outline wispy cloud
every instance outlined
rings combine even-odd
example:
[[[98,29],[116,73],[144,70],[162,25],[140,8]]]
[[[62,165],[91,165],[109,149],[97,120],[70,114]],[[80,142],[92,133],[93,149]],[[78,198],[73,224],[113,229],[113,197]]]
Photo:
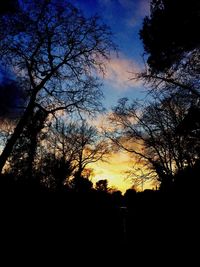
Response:
[[[127,58],[121,55],[118,57],[113,57],[107,64],[106,69],[106,73],[104,78],[107,83],[112,86],[113,89],[126,91],[130,88],[137,87],[139,86],[139,82],[134,79],[132,79],[134,75],[134,73],[137,73],[141,71],[137,63],[132,60]]]

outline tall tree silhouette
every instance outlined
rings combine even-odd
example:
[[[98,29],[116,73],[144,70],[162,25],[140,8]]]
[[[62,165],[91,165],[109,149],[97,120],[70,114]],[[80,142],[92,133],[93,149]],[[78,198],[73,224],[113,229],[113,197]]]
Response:
[[[187,1],[175,0],[177,1],[169,0],[151,0],[151,16],[144,19],[143,27],[140,33],[141,38],[143,41],[145,51],[149,54],[148,61],[150,67],[152,72],[156,72],[165,71],[178,62],[185,56],[185,52],[191,51],[199,47],[200,41],[200,37],[198,33],[194,30],[200,22],[199,9],[200,11],[200,4],[198,0],[192,0],[189,5]]]
[[[188,98],[189,105],[187,105],[183,116],[176,125],[174,133],[179,139],[185,141],[178,150],[179,160],[177,161],[178,167],[177,171],[181,173],[186,166],[191,169],[195,166],[194,161],[196,165],[199,158],[199,138],[200,124],[199,113],[200,89],[199,85],[200,75],[199,61],[200,57],[200,35],[194,30],[200,22],[200,2],[197,0],[192,0],[189,5],[187,1],[159,0],[151,0],[151,11],[150,16],[144,19],[143,26],[140,32],[147,58],[147,63],[146,70],[137,76],[149,84],[154,91],[161,92],[161,94],[171,92],[181,98],[185,93],[185,104]],[[191,103],[191,95],[195,97]]]
[[[153,86],[160,87],[162,82],[170,86],[180,88],[178,89],[189,91],[199,97],[200,97],[199,86],[199,64],[200,52],[199,48],[200,42],[200,36],[195,30],[197,26],[200,22],[200,18],[199,14],[200,10],[200,2],[197,0],[192,0],[189,5],[187,1],[176,0],[178,1],[168,0],[151,0],[151,12],[150,16],[144,19],[143,26],[140,32],[140,36],[144,45],[144,49],[147,54],[147,60],[148,66],[147,71],[140,76],[147,80],[153,82]]]
[[[111,38],[111,34],[107,26],[100,23],[98,17],[84,18],[81,12],[65,1],[35,1],[21,1],[20,10],[15,14],[1,17],[1,25],[3,25],[3,34],[0,43],[0,49],[1,61],[6,65],[15,70],[18,79],[27,93],[27,103],[24,113],[19,120],[17,125],[12,135],[8,140],[6,145],[0,157],[0,173],[10,155],[16,142],[23,131],[35,109],[38,107],[48,114],[53,114],[61,110],[65,110],[70,113],[77,109],[90,112],[99,111],[101,107],[100,99],[102,94],[99,88],[100,84],[94,71],[104,71],[104,62],[109,56],[109,52],[115,48]]]
[[[41,131],[44,127],[44,124],[46,120],[47,114],[43,110],[37,109],[39,110],[35,110],[27,124],[24,128],[20,136],[15,144],[14,148],[9,158],[10,164],[9,168],[11,173],[15,176],[16,179],[22,178],[26,178],[26,180],[31,180],[33,177],[33,172],[35,168],[34,163],[36,155],[38,145],[39,135]]]

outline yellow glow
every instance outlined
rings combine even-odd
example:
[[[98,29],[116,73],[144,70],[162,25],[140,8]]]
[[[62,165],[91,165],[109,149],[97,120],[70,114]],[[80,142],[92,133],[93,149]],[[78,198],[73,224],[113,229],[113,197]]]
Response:
[[[129,154],[125,152],[115,152],[117,153],[112,153],[107,160],[107,162],[99,162],[91,164],[90,163],[90,167],[94,172],[92,182],[95,184],[99,180],[103,179],[107,179],[109,187],[113,187],[119,190],[123,193],[128,189],[132,187],[134,183],[130,179],[127,178],[128,174],[125,172],[134,170],[132,168],[135,161],[133,156],[131,159],[130,154]],[[143,184],[136,189],[139,190],[150,189],[155,188],[155,182],[146,180]],[[141,163],[140,166],[142,168]],[[137,173],[140,174],[140,172]]]
[[[109,183],[109,187],[115,186],[113,187],[115,187],[124,193],[126,189],[131,188],[132,184],[132,182],[131,181],[126,179],[127,174],[126,176],[125,172],[131,168],[130,159],[130,157],[125,153],[119,152],[117,153],[113,153],[107,160],[107,162],[99,162],[91,164],[90,167],[94,169],[94,176],[93,180],[94,184],[99,180],[103,179],[107,179]]]

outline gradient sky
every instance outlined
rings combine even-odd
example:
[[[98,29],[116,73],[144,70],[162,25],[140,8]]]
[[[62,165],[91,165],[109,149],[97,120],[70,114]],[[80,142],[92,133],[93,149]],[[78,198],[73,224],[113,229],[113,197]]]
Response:
[[[111,29],[113,33],[115,42],[119,48],[119,52],[118,57],[114,54],[111,59],[110,63],[107,66],[107,74],[104,79],[104,85],[103,89],[105,97],[104,103],[105,107],[109,109],[111,106],[115,105],[118,99],[122,97],[127,97],[142,98],[144,95],[144,88],[137,82],[130,81],[131,76],[131,72],[139,72],[143,66],[143,62],[142,58],[143,50],[142,44],[139,38],[138,32],[141,27],[142,23],[144,17],[149,14],[149,0],[71,0],[72,3],[83,11],[86,16],[90,16],[96,14],[100,15],[102,19]]]
[[[145,95],[145,88],[138,82],[134,81],[130,81],[131,76],[131,72],[140,72],[143,67],[143,48],[141,40],[139,38],[139,31],[142,26],[142,22],[144,17],[149,14],[149,0],[71,0],[72,3],[83,11],[84,15],[89,16],[97,14],[102,18],[103,22],[108,25],[113,33],[115,42],[119,48],[118,58],[114,53],[112,56],[110,61],[107,65],[107,73],[103,82],[103,90],[105,97],[103,103],[108,112],[117,102],[119,98],[124,97],[142,99]],[[122,152],[120,153],[114,153],[109,159],[109,163],[99,162],[91,166],[94,170],[95,174],[93,182],[95,182],[100,179],[108,179],[110,186],[114,186],[118,188],[123,192],[132,185],[131,181],[127,180],[125,172],[131,168],[132,164],[128,155]]]
[[[122,97],[135,98],[139,99],[145,97],[145,88],[138,82],[131,80],[132,73],[141,71],[143,67],[143,58],[142,60],[143,50],[142,43],[139,38],[139,31],[142,26],[142,22],[144,17],[149,14],[149,0],[67,0],[83,11],[85,16],[91,16],[97,14],[100,16],[104,23],[110,27],[113,34],[113,38],[119,49],[118,57],[115,52],[113,53],[109,62],[106,67],[106,75],[103,81],[103,90],[105,98],[103,101],[103,105],[107,108],[107,112],[110,112],[112,106],[116,105],[118,99]],[[109,164],[100,162],[90,167],[93,167],[95,173],[94,182],[100,179],[108,179],[110,186],[115,186],[124,192],[128,188],[130,188],[131,184],[130,182],[123,179],[127,176],[123,173],[128,169],[130,169],[131,164],[129,156],[123,153],[114,153],[109,159]],[[3,72],[0,72],[0,81],[2,78]]]

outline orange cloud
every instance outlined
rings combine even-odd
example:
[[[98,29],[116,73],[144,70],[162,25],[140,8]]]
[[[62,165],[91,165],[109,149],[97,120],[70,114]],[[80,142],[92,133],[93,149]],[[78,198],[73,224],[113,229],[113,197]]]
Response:
[[[140,85],[139,81],[133,80],[130,79],[134,76],[134,73],[139,73],[141,70],[138,65],[134,61],[129,59],[122,56],[118,56],[120,57],[113,57],[106,65],[106,73],[104,78],[114,89],[119,90],[128,90],[128,89],[133,87],[137,87]]]

